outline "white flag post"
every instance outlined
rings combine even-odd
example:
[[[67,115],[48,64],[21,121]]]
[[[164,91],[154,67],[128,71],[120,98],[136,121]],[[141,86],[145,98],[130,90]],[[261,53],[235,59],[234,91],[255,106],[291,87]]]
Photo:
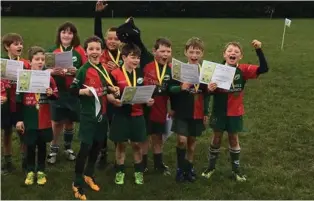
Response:
[[[291,24],[291,20],[286,18],[285,20],[283,34],[281,48],[282,51],[283,49],[284,42],[286,27],[288,26],[289,28]]]

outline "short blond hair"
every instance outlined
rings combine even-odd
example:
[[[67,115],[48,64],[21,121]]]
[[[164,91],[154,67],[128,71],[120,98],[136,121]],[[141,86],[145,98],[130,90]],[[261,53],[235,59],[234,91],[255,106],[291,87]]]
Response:
[[[32,61],[34,55],[38,54],[36,53],[41,53],[45,54],[45,50],[41,47],[37,46],[33,46],[29,48],[28,53],[28,57],[29,61]]]
[[[233,42],[229,42],[225,45],[223,53],[224,52],[225,52],[229,46],[234,46],[239,48],[242,55],[243,53],[243,49],[240,43],[235,41],[231,41]]]
[[[199,50],[204,51],[205,47],[204,43],[200,38],[196,37],[193,37],[189,39],[188,40],[185,45],[185,49],[186,51],[191,47],[195,49],[201,49]]]

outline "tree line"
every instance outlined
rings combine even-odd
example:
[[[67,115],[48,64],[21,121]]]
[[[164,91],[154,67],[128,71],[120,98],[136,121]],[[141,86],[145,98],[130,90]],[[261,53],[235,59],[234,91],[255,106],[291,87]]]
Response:
[[[264,1],[266,2],[258,1],[253,2],[245,1],[241,2],[223,1],[142,1],[124,1],[110,1],[107,10],[103,15],[107,17],[125,17],[129,16],[140,17],[168,17],[172,18],[176,17],[199,18],[268,18],[314,18],[314,2],[308,1],[282,2],[284,1]],[[1,1],[1,6],[2,16],[18,16],[41,17],[93,17],[94,13],[95,1],[89,1],[22,1],[18,2],[14,1]]]

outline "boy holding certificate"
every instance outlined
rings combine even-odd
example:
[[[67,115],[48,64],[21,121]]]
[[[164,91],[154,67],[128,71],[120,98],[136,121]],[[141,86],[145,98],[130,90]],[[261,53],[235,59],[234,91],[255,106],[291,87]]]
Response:
[[[36,175],[37,179],[37,184],[44,185],[47,181],[45,173],[46,151],[46,143],[52,141],[52,128],[49,103],[48,99],[52,100],[57,98],[57,93],[58,91],[54,79],[50,76],[50,87],[46,89],[46,94],[34,93],[21,93],[17,95],[17,120],[16,129],[23,134],[23,140],[27,148],[27,175],[25,181],[25,185],[32,185],[35,180],[35,171],[37,171]],[[42,70],[45,64],[45,51],[40,47],[35,46],[30,48],[28,52],[31,68],[31,70]],[[36,154],[37,152],[37,166],[36,163]]]
[[[121,107],[116,107],[110,130],[110,138],[112,141],[117,143],[116,150],[116,170],[115,183],[120,185],[124,184],[125,170],[124,166],[126,146],[129,140],[131,143],[133,151],[135,173],[134,174],[136,184],[143,184],[144,182],[143,176],[141,147],[140,144],[146,140],[146,131],[145,120],[143,114],[143,104],[127,104],[121,105],[115,104]],[[135,87],[144,85],[144,77],[142,68],[138,68],[141,52],[138,46],[131,43],[123,46],[121,53],[124,62],[123,66],[112,71],[111,74],[114,83],[120,88],[121,94],[122,94],[126,86]],[[155,102],[151,98],[147,103],[149,107]]]
[[[213,100],[213,106],[210,120],[210,124],[214,132],[214,133],[209,150],[209,164],[207,169],[201,175],[209,179],[215,171],[215,167],[219,152],[222,136],[224,131],[228,131],[229,145],[229,149],[231,160],[233,178],[237,181],[242,182],[246,181],[246,177],[240,172],[240,165],[239,161],[240,149],[238,133],[242,131],[243,125],[243,121],[242,117],[244,113],[243,98],[243,92],[245,84],[248,79],[256,79],[261,74],[268,72],[268,66],[261,48],[262,43],[257,40],[252,40],[252,46],[254,47],[259,60],[260,65],[240,64],[239,63],[243,56],[243,51],[239,43],[235,42],[231,42],[226,45],[223,52],[224,62],[225,65],[236,67],[236,72],[230,90],[223,90],[218,88],[214,93]]]
[[[80,108],[81,106],[80,117],[81,121],[79,129],[79,137],[81,141],[80,148],[76,161],[75,170],[75,178],[72,187],[75,197],[82,200],[87,200],[83,189],[84,182],[94,191],[99,191],[100,187],[96,183],[94,177],[95,164],[103,141],[107,136],[108,122],[106,111],[107,107],[107,97],[114,100],[113,94],[108,94],[109,85],[113,87],[113,85],[108,72],[102,66],[100,62],[100,58],[103,51],[103,44],[100,38],[93,36],[87,39],[84,44],[84,48],[87,54],[88,60],[78,71],[76,77],[70,87],[71,94],[72,94],[80,98]],[[87,165],[85,166],[87,160]]]
[[[1,81],[4,82],[4,86],[7,93],[6,101],[1,104],[1,127],[4,131],[3,145],[4,147],[4,163],[2,169],[2,174],[10,172],[15,169],[13,168],[11,154],[12,156],[12,126],[15,127],[16,123],[16,81],[3,79],[1,77]],[[23,48],[23,41],[22,37],[18,34],[14,33],[8,33],[3,36],[2,41],[2,45],[7,55],[4,59],[7,59],[21,61],[24,63],[24,69],[29,69],[29,62],[21,57],[22,52]],[[20,137],[21,143],[22,168],[25,169],[26,167],[26,163],[25,148]]]
[[[108,5],[106,1],[100,1],[97,1],[95,10],[94,33],[97,36],[102,39],[103,43],[105,44],[105,48],[100,60],[103,66],[106,70],[110,72],[115,69],[121,67],[123,63],[122,57],[119,48],[121,43],[117,36],[116,32],[117,28],[115,27],[110,27],[106,32],[105,37],[103,36],[102,27],[101,16],[102,12],[106,7]],[[98,166],[100,168],[105,168],[107,164],[107,138],[105,138],[99,157]],[[113,109],[113,105],[110,103],[108,103],[107,114],[109,123],[109,127],[112,121]]]
[[[171,77],[171,73],[170,60],[172,52],[171,43],[167,38],[158,38],[155,42],[153,50],[153,54],[149,52],[143,43],[140,36],[140,30],[136,27],[132,18],[129,18],[126,23],[122,25],[117,29],[120,36],[128,32],[128,38],[121,38],[125,42],[132,42],[137,44],[141,50],[141,60],[140,64],[143,69],[144,75],[144,85],[156,85],[156,89],[153,96],[155,101],[153,107],[146,107],[145,116],[146,121],[147,133],[151,138],[154,156],[154,169],[166,175],[170,174],[169,168],[163,162],[162,152],[163,140],[162,135],[165,134],[166,130],[167,104],[169,97],[168,85]],[[149,140],[146,140],[142,146],[144,172],[148,171],[147,164],[147,156],[149,145]]]
[[[213,91],[215,87],[214,83],[208,86],[204,84],[196,84],[192,85],[188,83],[180,83],[172,79],[172,83],[169,90],[174,94],[172,98],[172,108],[174,111],[174,118],[172,127],[172,131],[177,134],[177,144],[176,148],[177,156],[177,167],[176,182],[182,182],[186,180],[191,182],[195,181],[196,175],[193,166],[194,153],[196,145],[196,137],[199,137],[205,129],[205,124],[207,123],[209,111],[209,91]],[[196,64],[200,69],[200,60],[202,59],[204,51],[204,46],[203,41],[196,37],[192,37],[186,43],[184,52],[189,64]]]
[[[70,51],[72,51],[72,58],[73,66],[64,69],[57,66],[55,66],[52,71],[52,74],[57,84],[59,92],[59,99],[51,102],[52,121],[54,137],[52,142],[50,146],[50,153],[47,162],[51,164],[56,163],[57,155],[59,148],[58,141],[60,135],[63,130],[64,132],[64,152],[68,160],[74,161],[76,157],[73,151],[71,146],[73,138],[74,132],[74,122],[79,122],[79,101],[77,97],[72,96],[69,92],[69,88],[75,76],[77,69],[84,64],[87,60],[84,50],[80,45],[80,41],[77,29],[73,23],[66,22],[60,26],[57,31],[55,46],[49,50],[49,52],[56,53],[60,53]]]

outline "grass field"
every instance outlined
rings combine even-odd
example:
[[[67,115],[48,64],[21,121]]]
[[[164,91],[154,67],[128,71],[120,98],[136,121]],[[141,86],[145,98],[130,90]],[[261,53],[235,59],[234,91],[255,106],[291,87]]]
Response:
[[[244,58],[242,62],[257,63],[257,58],[249,43],[254,39],[260,39],[263,43],[263,48],[270,67],[270,72],[256,80],[249,81],[246,86],[245,105],[246,111],[244,127],[248,130],[240,135],[241,151],[241,164],[245,173],[248,177],[248,182],[239,184],[229,179],[231,168],[226,137],[223,143],[215,174],[209,181],[200,177],[194,184],[189,183],[177,184],[174,180],[176,159],[175,150],[175,139],[173,135],[165,145],[164,156],[166,164],[170,166],[173,174],[171,177],[162,177],[151,172],[146,175],[144,186],[137,186],[133,184],[133,168],[130,149],[128,153],[125,185],[121,187],[114,184],[114,174],[112,168],[96,172],[96,178],[102,189],[97,193],[87,189],[86,194],[89,199],[110,199],[114,200],[129,199],[204,199],[265,199],[314,199],[313,183],[314,173],[314,121],[313,117],[314,109],[314,72],[313,68],[314,60],[313,52],[314,42],[314,20],[304,19],[292,19],[292,26],[286,30],[284,52],[280,49],[284,20],[253,19],[135,19],[136,24],[140,27],[145,44],[150,48],[157,36],[168,36],[173,41],[173,56],[184,61],[183,47],[188,38],[196,35],[205,41],[206,47],[205,59],[220,62],[222,58],[222,49],[225,43],[234,40],[241,42],[244,48]],[[74,174],[74,163],[66,161],[63,157],[59,157],[59,162],[54,167],[47,166],[48,182],[45,187],[32,186],[28,187],[23,186],[24,176],[20,169],[11,175],[2,176],[1,194],[3,199],[34,199],[38,200],[53,199],[74,199],[71,188],[72,181]],[[1,18],[1,35],[8,32],[17,32],[23,36],[25,49],[32,45],[40,45],[46,48],[53,45],[57,26],[67,20],[74,22],[77,26],[82,41],[87,37],[93,34],[93,19],[66,18]],[[195,166],[199,175],[207,163],[207,153],[211,131],[209,130],[199,139],[195,157]],[[103,20],[103,29],[123,23],[124,19]],[[13,153],[15,164],[20,166],[18,144],[18,139],[15,134],[14,139],[15,144]],[[112,146],[110,142],[110,161],[114,159]],[[76,136],[73,148],[78,151],[78,140]],[[151,156],[149,163],[151,168],[153,160]]]

